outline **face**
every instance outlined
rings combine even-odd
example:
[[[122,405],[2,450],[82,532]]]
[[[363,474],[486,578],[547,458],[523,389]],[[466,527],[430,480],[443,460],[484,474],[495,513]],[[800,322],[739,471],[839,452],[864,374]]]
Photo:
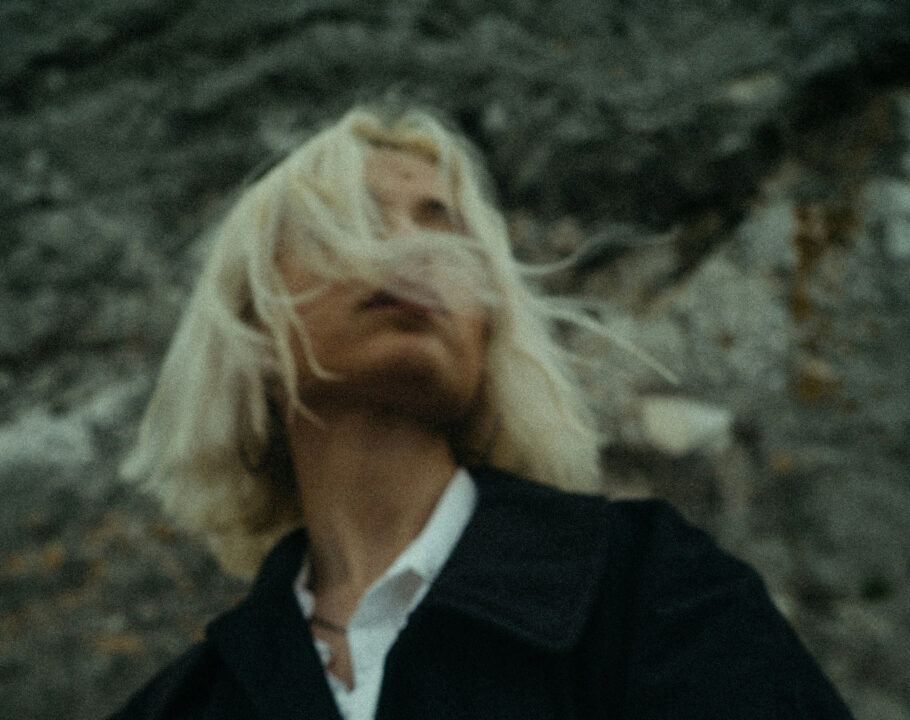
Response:
[[[479,306],[457,314],[403,299],[360,281],[334,282],[324,294],[299,309],[320,366],[342,377],[336,381],[314,377],[301,347],[295,348],[301,400],[319,414],[348,406],[365,406],[407,414],[424,423],[439,425],[455,422],[469,411],[478,395],[484,364],[486,317]],[[400,235],[422,230],[462,232],[462,226],[452,188],[441,179],[434,164],[416,155],[385,149],[373,149],[365,160],[365,183],[382,214],[386,232]],[[290,291],[295,294],[322,284],[321,280],[279,255],[278,263]]]

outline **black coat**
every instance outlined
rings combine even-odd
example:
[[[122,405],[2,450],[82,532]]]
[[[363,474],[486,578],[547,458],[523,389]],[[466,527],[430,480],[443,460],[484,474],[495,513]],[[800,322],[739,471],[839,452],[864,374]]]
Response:
[[[566,494],[495,471],[473,470],[479,493],[476,512],[446,565],[388,653],[377,711],[377,719],[521,718],[729,719],[850,718],[848,710],[770,601],[756,572],[719,550],[707,535],[688,524],[669,505],[654,501],[610,503],[601,498]],[[114,718],[263,718],[339,718],[320,662],[291,588],[308,541],[302,529],[286,536],[268,556],[247,599],[209,625],[206,639],[157,676]]]

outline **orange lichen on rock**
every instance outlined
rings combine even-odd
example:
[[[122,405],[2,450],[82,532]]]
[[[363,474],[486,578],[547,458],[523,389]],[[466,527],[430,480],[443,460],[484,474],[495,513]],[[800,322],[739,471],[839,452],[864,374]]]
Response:
[[[771,455],[769,462],[770,468],[772,472],[778,475],[788,475],[794,471],[796,464],[795,459],[792,454],[784,452],[779,452]]]
[[[807,404],[815,404],[827,398],[833,397],[839,394],[843,387],[843,382],[825,362],[815,359],[805,364],[794,384],[794,389],[799,400]]]
[[[92,646],[97,652],[109,655],[136,655],[142,651],[143,647],[143,643],[142,639],[139,635],[131,633],[105,633],[96,635],[92,639]]]
[[[0,562],[0,576],[5,577],[13,577],[21,575],[25,573],[27,568],[27,561],[25,556],[21,553],[11,553],[3,558],[2,562]]]
[[[861,225],[860,212],[854,204],[854,193],[846,190],[841,197],[830,203],[816,202],[798,206],[796,210],[798,229],[793,241],[797,252],[796,274],[790,297],[790,308],[796,323],[803,323],[810,319],[812,313],[811,290],[812,270],[823,255],[832,247],[847,248]]]
[[[66,551],[62,543],[58,542],[51,542],[44,546],[41,553],[41,565],[44,570],[49,573],[53,573],[59,570],[65,559]]]

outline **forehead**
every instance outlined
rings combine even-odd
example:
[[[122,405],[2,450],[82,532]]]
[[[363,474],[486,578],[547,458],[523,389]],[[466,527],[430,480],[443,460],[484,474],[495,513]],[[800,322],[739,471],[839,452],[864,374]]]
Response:
[[[386,148],[370,148],[365,160],[364,175],[366,185],[374,191],[411,192],[427,192],[451,197],[452,191],[448,184],[441,176],[437,164],[423,156],[404,151]]]

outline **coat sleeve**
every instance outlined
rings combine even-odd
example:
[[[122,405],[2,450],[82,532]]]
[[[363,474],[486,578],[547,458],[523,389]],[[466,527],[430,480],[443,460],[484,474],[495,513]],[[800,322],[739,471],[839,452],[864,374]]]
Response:
[[[201,718],[210,708],[213,696],[217,695],[223,680],[217,656],[206,641],[193,647],[159,673],[129,699],[125,706],[107,720],[188,720],[192,718]]]
[[[620,664],[622,718],[700,720],[700,718],[849,720],[852,715],[770,599],[756,571],[720,550],[708,535],[687,523],[675,510],[661,502],[645,502],[632,507],[634,533],[638,535],[627,545],[626,596],[621,633],[624,650]]]

